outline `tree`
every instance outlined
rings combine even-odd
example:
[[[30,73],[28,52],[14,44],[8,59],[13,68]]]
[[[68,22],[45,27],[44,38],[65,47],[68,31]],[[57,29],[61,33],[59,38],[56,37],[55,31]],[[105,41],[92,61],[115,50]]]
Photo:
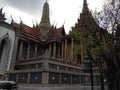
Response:
[[[95,16],[97,23],[106,30],[110,32],[109,33],[106,37],[106,41],[107,41],[105,46],[106,50],[106,57],[105,57],[107,64],[108,69],[107,71],[107,75],[109,86],[109,90],[120,90],[120,65],[119,67],[120,61],[120,0],[107,0],[103,6],[103,10],[102,11],[97,13]]]

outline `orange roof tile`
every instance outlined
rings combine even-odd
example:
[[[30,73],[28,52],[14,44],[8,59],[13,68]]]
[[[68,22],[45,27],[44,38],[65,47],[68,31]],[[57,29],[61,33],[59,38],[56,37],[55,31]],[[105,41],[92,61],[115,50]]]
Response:
[[[30,27],[25,25],[24,30],[24,32],[30,34],[34,36],[38,35],[37,34],[36,30],[34,30],[34,29]]]

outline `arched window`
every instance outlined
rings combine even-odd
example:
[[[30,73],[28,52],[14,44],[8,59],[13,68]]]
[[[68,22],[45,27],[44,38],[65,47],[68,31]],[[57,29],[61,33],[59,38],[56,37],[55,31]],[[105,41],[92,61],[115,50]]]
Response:
[[[12,44],[12,40],[10,38],[8,33],[7,33],[1,37],[0,40],[0,72],[4,73],[7,69],[8,71],[10,67],[11,58],[11,54]]]
[[[7,42],[3,39],[0,46],[0,63],[1,61],[2,53],[6,43]]]

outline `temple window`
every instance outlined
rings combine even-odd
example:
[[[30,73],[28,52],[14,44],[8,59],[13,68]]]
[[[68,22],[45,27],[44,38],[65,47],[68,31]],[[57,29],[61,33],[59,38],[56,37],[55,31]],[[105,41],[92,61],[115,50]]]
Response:
[[[62,70],[66,71],[66,67],[64,66],[59,66],[59,70]]]
[[[74,69],[70,67],[66,68],[69,70],[67,71],[74,71]]]
[[[57,69],[57,65],[53,64],[49,64],[49,68],[56,69]]]
[[[0,61],[1,63],[2,54],[4,47],[6,43],[7,42],[3,39],[0,46]]]

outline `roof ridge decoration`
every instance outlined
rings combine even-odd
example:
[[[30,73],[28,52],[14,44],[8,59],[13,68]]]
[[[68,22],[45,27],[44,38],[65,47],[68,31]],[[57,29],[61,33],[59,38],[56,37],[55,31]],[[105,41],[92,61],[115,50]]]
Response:
[[[6,20],[5,15],[5,13],[3,13],[3,8],[4,7],[0,8],[0,22],[4,22]]]

